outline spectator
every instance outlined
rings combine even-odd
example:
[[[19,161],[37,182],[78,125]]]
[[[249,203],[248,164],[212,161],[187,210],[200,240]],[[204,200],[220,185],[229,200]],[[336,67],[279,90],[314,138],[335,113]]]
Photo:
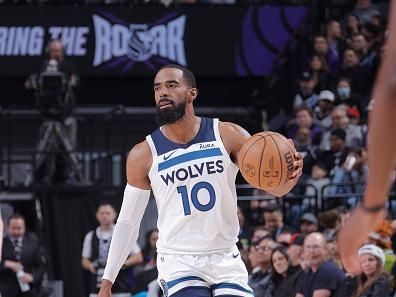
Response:
[[[87,233],[84,239],[82,254],[82,267],[91,273],[90,292],[90,297],[95,297],[99,291],[102,278],[107,259],[112,236],[115,226],[114,221],[117,215],[113,206],[107,202],[101,202],[97,209],[96,218],[99,222],[99,226],[93,230]],[[130,295],[131,287],[129,283],[129,268],[135,265],[143,262],[143,257],[139,246],[136,244],[128,248],[132,251],[126,260],[117,278],[114,283],[112,290],[114,297],[129,297]]]
[[[313,76],[310,72],[303,72],[300,78],[299,79],[298,85],[299,89],[293,100],[293,108],[296,109],[301,106],[305,106],[309,108],[313,108],[316,105],[317,101],[317,95],[314,91],[316,82]]]
[[[347,110],[347,115],[352,126],[353,125],[358,126],[360,123],[360,113],[357,107],[349,107]],[[362,131],[363,139],[365,139],[366,130],[365,132],[364,129],[366,129],[362,127]],[[364,143],[364,141],[363,140],[362,143],[362,147]]]
[[[238,218],[239,222],[239,228],[240,226],[239,232],[239,236],[238,234],[239,241],[237,245],[239,249],[248,250],[249,241],[252,236],[253,232],[253,229],[247,223],[246,218],[245,220],[245,215],[241,207],[238,206],[237,211]]]
[[[345,145],[350,148],[359,148],[364,146],[364,132],[361,127],[350,124],[349,119],[347,115],[347,108],[343,105],[335,107],[331,114],[331,122],[332,120],[331,129],[333,130],[324,133],[321,141],[320,148],[322,151],[329,150],[331,145],[330,140],[332,133],[332,131],[341,129],[345,131]]]
[[[285,230],[278,234],[278,236],[276,238],[276,242],[280,245],[284,247],[288,247],[292,237],[292,233],[293,234],[291,230]]]
[[[327,89],[331,87],[332,79],[327,63],[324,57],[318,55],[314,55],[310,58],[309,63],[309,72],[313,74],[312,75],[315,81],[315,92],[319,92],[323,89]]]
[[[313,42],[313,46],[314,54],[324,57],[326,61],[329,68],[330,73],[334,76],[338,73],[341,65],[341,59],[339,55],[329,49],[329,45],[325,36],[321,35],[316,35],[314,38]]]
[[[382,14],[380,12],[378,9],[375,5],[373,5],[371,0],[358,0],[352,13],[358,17],[361,24],[365,24],[371,22],[373,18],[374,17]]]
[[[260,200],[250,200],[249,205],[249,215],[247,218],[250,226],[255,227],[263,224],[262,211],[261,205],[260,204]],[[259,196],[261,191],[258,189],[254,189],[252,195],[253,196]]]
[[[156,261],[156,254],[157,256],[156,247],[156,243],[158,239],[158,229],[152,229],[146,233],[146,239],[145,244],[142,251],[143,260],[143,264],[146,266],[150,267],[154,266],[154,262]]]
[[[285,247],[276,247],[273,251],[271,255],[271,263],[273,274],[273,293],[272,297],[295,297],[297,289],[297,282],[300,275],[302,271],[301,267],[297,266],[292,266],[288,256],[287,251]]]
[[[311,187],[307,187],[305,193],[306,196],[313,196],[317,195],[318,199],[318,207],[322,209],[321,201],[322,203],[322,192],[325,196],[327,193],[327,191],[322,191],[323,187],[324,187],[330,183],[330,179],[328,177],[328,172],[323,162],[317,161],[317,162],[312,165],[314,166],[311,166],[311,175],[306,181],[307,184],[311,184],[315,189]],[[306,162],[304,158],[304,167]]]
[[[272,281],[271,256],[272,252],[276,246],[276,244],[272,238],[267,236],[258,240],[250,250],[249,255],[249,260],[252,267],[252,271],[248,278],[248,282],[249,286],[253,289],[254,295],[260,297],[272,297],[273,284]]]
[[[356,94],[354,92],[352,89],[351,84],[348,78],[341,78],[338,80],[337,87],[337,97],[335,103],[337,105],[345,104],[346,105],[350,107],[356,107],[360,109],[358,110],[362,110],[363,106],[361,98]]]
[[[335,99],[335,97],[334,93],[328,90],[325,90],[321,91],[318,97],[318,103],[314,110],[314,118],[320,125],[324,130],[326,130],[330,129],[331,125],[332,124],[330,115],[334,105]]]
[[[340,212],[336,209],[330,209],[330,210],[323,212],[318,215],[319,224],[321,228],[323,231],[322,233],[327,243],[328,242],[333,241],[335,238],[336,233],[338,230],[341,224],[341,220],[342,220]]]
[[[0,266],[0,294],[4,297],[34,297],[39,296],[42,281],[45,270],[45,259],[43,251],[38,239],[35,234],[26,232],[26,226],[24,217],[18,214],[11,215],[7,222],[7,234],[4,240],[2,250],[2,256]]]
[[[287,253],[290,260],[292,266],[293,266],[297,269],[301,266],[305,266],[302,260],[303,254],[303,246],[305,238],[305,234],[296,233],[294,234],[293,234],[287,250]]]
[[[343,281],[345,277],[344,273],[332,262],[327,260],[326,242],[324,236],[320,233],[310,233],[305,239],[304,244],[304,260],[308,262],[308,269],[304,271],[299,279],[297,297],[309,297],[316,296],[327,297],[332,296],[335,291]]]
[[[267,227],[262,226],[258,226],[254,228],[253,233],[251,240],[251,243],[257,242],[260,238],[271,236],[271,231],[266,228]]]
[[[322,135],[322,129],[318,124],[313,121],[312,111],[308,107],[302,106],[295,110],[295,120],[291,122],[288,126],[287,131],[287,136],[292,139],[296,138],[297,133],[300,128],[307,128],[309,133],[308,136],[310,136],[311,140],[308,144],[319,145]]]
[[[343,37],[341,25],[339,21],[335,20],[331,20],[327,23],[326,28],[326,39],[329,46],[329,50],[331,51],[333,55],[340,57],[344,50],[345,50],[346,44],[345,40],[341,37]]]
[[[271,231],[272,239],[276,239],[279,234],[284,231],[291,231],[290,227],[284,224],[283,219],[283,214],[281,208],[276,204],[271,204],[264,208],[263,214],[265,225],[266,228]]]
[[[319,231],[318,230],[318,221],[316,217],[313,213],[305,213],[300,219],[300,230],[301,234],[307,235],[311,233]]]
[[[369,243],[360,248],[358,252],[361,270],[362,270],[362,274],[356,277],[348,277],[348,280],[337,293],[336,297],[386,297],[391,296],[392,288],[389,280],[383,269],[385,258],[383,251],[378,247]]]
[[[369,73],[366,68],[360,65],[359,55],[354,49],[349,48],[344,51],[343,58],[342,70],[340,73],[340,77],[348,78],[350,82],[351,88],[356,91],[359,95],[367,96],[372,87],[371,83]]]
[[[352,43],[352,37],[355,35],[360,33],[360,31],[361,27],[359,18],[355,15],[351,13],[346,16],[346,22],[345,26],[346,30],[345,34],[345,38],[348,44],[351,45]]]
[[[353,34],[350,46],[353,48],[358,55],[360,61],[363,61],[367,55],[368,51],[368,45],[367,41],[365,37],[362,33],[358,33],[354,35]]]

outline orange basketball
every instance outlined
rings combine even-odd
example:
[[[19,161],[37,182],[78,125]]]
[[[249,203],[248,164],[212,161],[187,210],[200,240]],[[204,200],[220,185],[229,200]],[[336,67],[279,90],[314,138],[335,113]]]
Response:
[[[265,190],[271,190],[279,188],[286,183],[293,172],[294,166],[293,167],[295,149],[293,145],[281,134],[274,132],[260,132],[250,137],[243,145],[238,156],[239,167],[243,177],[248,183],[257,188]]]

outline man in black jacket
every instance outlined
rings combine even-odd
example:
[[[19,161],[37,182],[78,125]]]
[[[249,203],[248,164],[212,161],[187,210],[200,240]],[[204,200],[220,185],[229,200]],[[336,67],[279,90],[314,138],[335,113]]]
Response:
[[[26,233],[25,218],[18,214],[14,214],[8,219],[7,226],[7,235],[4,239],[2,251],[2,258],[0,264],[0,291],[3,297],[33,297],[37,296],[45,269],[45,265],[43,253],[37,237],[33,234]]]

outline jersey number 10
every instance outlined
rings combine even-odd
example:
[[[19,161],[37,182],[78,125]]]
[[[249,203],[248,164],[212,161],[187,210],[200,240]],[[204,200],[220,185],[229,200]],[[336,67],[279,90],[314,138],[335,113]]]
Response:
[[[214,207],[216,200],[215,190],[211,184],[207,182],[199,182],[193,186],[191,190],[191,196],[190,194],[191,201],[193,205],[197,210],[205,212],[208,211]],[[184,212],[185,215],[191,215],[191,211],[189,197],[188,192],[186,186],[177,187],[178,193],[181,194]],[[201,190],[206,190],[209,195],[209,200],[207,204],[201,204],[198,198],[198,192]]]

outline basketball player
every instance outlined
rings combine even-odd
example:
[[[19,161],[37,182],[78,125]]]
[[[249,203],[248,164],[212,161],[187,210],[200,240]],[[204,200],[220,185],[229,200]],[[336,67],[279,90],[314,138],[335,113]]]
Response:
[[[344,266],[348,272],[355,274],[360,273],[360,271],[357,251],[366,239],[368,234],[373,230],[379,221],[383,218],[384,214],[385,205],[391,184],[391,177],[396,166],[396,139],[395,135],[396,121],[396,3],[392,0],[390,11],[389,33],[388,37],[385,57],[379,71],[373,93],[373,97],[375,100],[374,108],[370,116],[370,129],[368,141],[368,156],[369,176],[362,204],[354,211],[351,217],[341,231],[338,238],[339,247]]]
[[[139,225],[148,201],[151,187],[157,202],[159,238],[157,244],[158,256],[157,265],[159,273],[158,279],[165,296],[177,296],[199,297],[227,295],[240,296],[254,296],[247,282],[247,272],[236,245],[239,226],[237,215],[237,201],[235,185],[235,178],[238,171],[237,162],[238,153],[243,143],[250,137],[249,133],[236,124],[220,122],[216,119],[205,118],[195,116],[193,103],[198,94],[194,76],[188,69],[177,65],[168,65],[159,70],[154,81],[154,92],[159,121],[162,125],[142,142],[133,147],[127,159],[127,184],[121,209],[114,232],[99,297],[111,297],[111,286],[133,243],[138,237]],[[301,174],[302,164],[301,156],[296,153],[295,169],[286,189],[278,190],[271,193],[277,196],[283,195],[292,189]]]

